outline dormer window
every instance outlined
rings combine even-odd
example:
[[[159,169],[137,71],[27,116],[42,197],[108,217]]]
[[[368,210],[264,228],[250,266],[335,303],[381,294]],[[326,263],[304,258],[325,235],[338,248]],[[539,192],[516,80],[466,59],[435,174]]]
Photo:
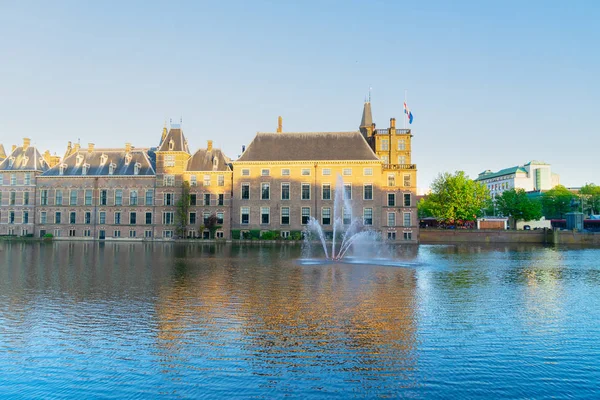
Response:
[[[138,162],[136,162],[134,166],[134,175],[138,175],[139,173],[140,167],[141,169],[141,164]]]
[[[100,164],[103,165],[107,162],[108,156],[106,154],[102,154],[100,158]]]
[[[127,165],[131,162],[132,158],[132,155],[129,153],[127,153],[125,157],[125,164]]]
[[[81,155],[77,155],[76,160],[76,165],[79,166],[83,161],[84,157]]]
[[[174,141],[171,139],[169,142],[169,150],[171,150],[171,152],[174,148]]]
[[[82,170],[82,175],[87,175],[88,170],[90,165],[86,163],[84,165],[83,163]]]
[[[116,165],[114,163],[110,163],[109,168],[109,175],[113,175],[114,174],[114,170],[116,167]]]
[[[23,156],[23,160],[22,165],[27,165],[28,161],[29,161],[29,157],[25,156],[24,158]]]
[[[9,160],[9,167],[12,167],[14,163],[15,158],[14,157],[10,157]]]
[[[213,169],[215,172],[218,168],[218,159],[219,158],[215,157],[213,159]]]
[[[64,164],[60,164],[59,169],[59,175],[64,175],[64,172],[67,167],[67,165],[63,163]]]

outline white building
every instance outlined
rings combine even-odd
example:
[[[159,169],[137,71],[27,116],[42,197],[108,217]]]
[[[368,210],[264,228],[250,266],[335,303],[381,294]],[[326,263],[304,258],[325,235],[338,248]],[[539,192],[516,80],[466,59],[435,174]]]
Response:
[[[503,190],[522,189],[528,192],[549,190],[560,184],[559,175],[551,172],[551,166],[547,163],[536,161],[532,161],[524,165],[508,168],[495,172],[488,170],[480,173],[476,181],[480,182],[487,186],[493,198],[502,194]]]

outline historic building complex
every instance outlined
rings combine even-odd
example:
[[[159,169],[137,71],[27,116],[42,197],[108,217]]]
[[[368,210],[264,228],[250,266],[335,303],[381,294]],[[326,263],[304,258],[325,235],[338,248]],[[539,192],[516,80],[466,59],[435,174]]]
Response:
[[[528,192],[536,192],[547,191],[560,184],[560,178],[558,174],[552,173],[550,164],[538,161],[531,161],[526,164],[503,169],[496,172],[489,170],[480,173],[476,180],[486,186],[489,190],[493,198],[502,194],[505,190],[518,189],[522,189]]]
[[[237,160],[232,161],[208,139],[206,147],[192,153],[181,126],[172,124],[168,130],[165,126],[157,146],[137,147],[127,142],[120,148],[102,148],[90,143],[86,148],[69,142],[64,157],[51,156],[49,152],[41,153],[27,139],[7,152],[0,144],[0,235],[26,235],[85,240],[170,240],[176,238],[235,239],[260,237],[266,233],[285,238],[298,238],[312,217],[319,221],[326,236],[332,237],[335,218],[347,226],[357,218],[362,228],[379,231],[386,240],[418,241],[418,224],[416,206],[416,166],[411,163],[411,130],[397,129],[393,117],[387,129],[377,129],[373,122],[370,102],[365,102],[359,131],[350,132],[283,132],[281,119],[276,133],[258,133]],[[336,207],[336,190],[343,194],[343,201]]]

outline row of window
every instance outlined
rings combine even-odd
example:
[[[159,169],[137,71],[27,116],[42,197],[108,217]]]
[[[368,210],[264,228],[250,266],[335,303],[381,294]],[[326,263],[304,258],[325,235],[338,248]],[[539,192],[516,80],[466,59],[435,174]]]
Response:
[[[11,173],[10,176],[9,181],[8,183],[12,186],[18,185],[17,184],[17,174],[15,173]],[[23,184],[26,185],[30,185],[31,183],[31,173],[27,172],[28,173],[24,173],[24,177]],[[4,185],[4,175],[0,173],[0,185]]]
[[[400,165],[406,164],[406,156],[402,155],[398,155],[400,156],[397,156],[397,164],[402,164]],[[381,155],[381,160],[382,160],[384,164],[389,164],[389,156],[387,155]]]
[[[324,226],[332,225],[332,209],[329,207],[323,207],[321,210],[321,218],[320,223]],[[260,207],[260,218],[259,223],[262,225],[267,225],[271,223],[271,216],[270,207]],[[244,206],[240,208],[240,224],[245,225],[251,224],[250,217],[251,207]],[[362,219],[363,225],[368,226],[373,225],[373,208],[363,208],[363,214]],[[280,225],[290,225],[290,207],[281,207],[280,212]],[[305,225],[309,224],[311,217],[311,207],[301,207],[301,216],[300,221],[301,225]],[[352,223],[350,210],[342,209],[342,220],[343,224],[348,225]],[[392,227],[396,226],[396,212],[387,212],[387,218],[388,226]],[[406,211],[403,215],[403,226],[407,227],[411,227],[411,213]]]
[[[88,171],[91,165],[87,163],[83,163],[81,166],[81,175],[87,175]],[[108,174],[113,176],[116,168],[116,163],[110,162],[109,167]],[[63,163],[59,165],[59,175],[63,176],[65,171],[68,167],[68,165]],[[137,162],[134,165],[134,175],[139,175],[141,167],[141,163]],[[125,159],[126,163],[124,164],[128,165],[131,160],[131,156],[132,155],[128,154]],[[83,160],[83,156],[77,156],[77,166],[79,166],[81,161]],[[101,158],[101,162],[100,167],[105,163],[107,158],[103,158],[104,154]]]
[[[312,168],[302,168],[301,171],[301,176],[312,176]],[[353,171],[352,168],[343,168],[342,173],[343,176],[352,176]],[[373,176],[373,168],[363,168],[363,176]],[[291,176],[291,170],[288,168],[282,168],[280,171],[281,176]],[[331,168],[323,168],[320,173],[324,176],[330,176],[332,172]],[[265,168],[261,170],[261,176],[271,176],[271,169]],[[246,168],[241,169],[241,176],[250,176],[250,169]]]
[[[161,233],[163,238],[171,238],[175,236],[173,230],[165,230]],[[82,237],[91,237],[92,233],[91,229],[84,229],[80,231]],[[113,238],[122,238],[121,230],[115,230],[111,233]],[[77,229],[68,229],[68,237],[77,237]],[[153,230],[144,230],[144,238],[153,238]],[[104,230],[99,230],[98,235],[99,239],[105,239],[108,233]],[[128,234],[129,238],[137,238],[137,230],[129,230]],[[223,238],[225,233],[219,229],[215,234],[216,238]],[[54,237],[61,237],[62,231],[59,229],[54,229]],[[187,237],[196,237],[196,236],[194,231],[190,231]],[[42,237],[46,234],[46,230],[40,230],[40,237]],[[207,231],[205,231],[203,237],[208,238]],[[26,235],[27,231],[25,229],[23,235]]]
[[[138,214],[144,215],[143,223],[147,225],[153,224],[152,212],[139,213],[135,212],[129,212],[129,224],[134,225],[138,224]],[[162,223],[166,225],[174,224],[174,212],[162,212]],[[113,213],[113,219],[112,223],[116,225],[127,223],[122,217],[128,214],[118,211]],[[98,223],[102,225],[107,223],[107,215],[106,211],[98,211]],[[72,211],[68,213],[68,224],[77,224],[77,211]],[[84,214],[83,224],[92,224],[92,212],[86,211]],[[63,223],[62,212],[58,211],[54,213],[54,224],[59,224]],[[197,212],[190,212],[188,219],[189,224],[193,225],[197,223]],[[224,222],[224,212],[219,211],[215,213],[216,223],[221,224]],[[48,214],[45,210],[40,213],[40,224],[48,224]],[[211,213],[205,211],[202,215],[204,224],[208,224]],[[28,223],[29,215],[27,211],[23,211],[23,223]],[[9,223],[14,223],[15,211],[9,212]]]
[[[12,191],[8,193],[8,205],[17,205],[17,192],[13,191]],[[31,195],[30,192],[20,192],[23,194],[19,197],[21,197],[22,203],[21,201],[21,205],[30,205],[30,199]],[[3,196],[3,192],[0,191],[0,205],[2,205]]]
[[[300,198],[303,200],[311,200],[311,183],[301,183],[301,194]],[[261,200],[270,200],[271,196],[270,183],[263,182],[261,185],[261,189],[260,196]],[[322,184],[321,197],[322,200],[332,200],[332,190],[330,184]],[[363,187],[363,200],[373,200],[373,184],[365,184]],[[281,183],[281,200],[290,200],[290,183]],[[250,200],[250,183],[242,183],[240,198],[243,200]],[[352,184],[344,184],[344,199],[352,199]]]
[[[175,175],[163,175],[163,186],[175,186]],[[211,186],[211,180],[212,175],[204,175],[202,184],[205,186]],[[217,186],[224,187],[225,179],[224,175],[217,175]],[[190,175],[190,186],[198,186],[197,175]]]
[[[380,142],[380,150],[385,151],[385,150],[389,150],[389,140],[387,139],[380,139],[379,144]],[[403,151],[406,150],[406,143],[405,139],[399,139],[397,142],[397,150]]]

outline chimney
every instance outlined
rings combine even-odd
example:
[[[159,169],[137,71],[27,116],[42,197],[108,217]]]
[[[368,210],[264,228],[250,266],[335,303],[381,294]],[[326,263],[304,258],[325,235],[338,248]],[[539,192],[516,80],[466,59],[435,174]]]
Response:
[[[17,146],[18,145],[12,145],[12,152],[14,152],[16,150]]]
[[[282,118],[280,115],[278,118],[278,124],[277,133],[282,133]]]
[[[213,142],[212,140],[208,140],[207,143],[207,151],[212,151],[213,146]]]
[[[94,145],[93,143],[89,143],[88,146],[88,152],[90,153],[94,151]]]
[[[75,152],[78,152],[80,149],[80,143],[76,143],[74,149]]]
[[[72,146],[72,142],[70,141],[68,141],[68,144],[67,149],[70,150],[71,150]]]
[[[390,118],[390,128],[395,129],[396,127],[396,122],[395,118]]]
[[[28,138],[24,138],[23,141],[23,149],[24,151],[27,150],[27,149],[30,145],[31,144],[31,140]]]
[[[125,151],[126,153],[130,153],[132,148],[131,143],[125,143]]]

